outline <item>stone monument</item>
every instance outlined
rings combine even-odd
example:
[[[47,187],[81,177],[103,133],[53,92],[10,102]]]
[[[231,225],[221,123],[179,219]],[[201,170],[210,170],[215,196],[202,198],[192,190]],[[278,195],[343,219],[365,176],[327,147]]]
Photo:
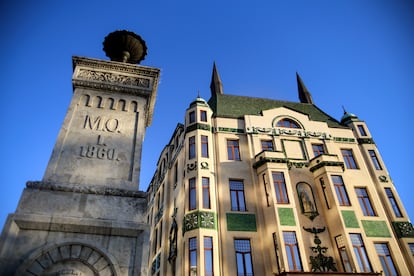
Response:
[[[151,123],[159,77],[160,69],[135,64],[145,58],[147,47],[141,37],[129,31],[115,31],[107,36],[104,41],[104,50],[111,61],[100,60],[73,56],[73,96],[42,181],[28,182],[23,192],[15,213],[9,214],[0,239],[0,275],[146,275],[148,271],[148,243],[150,226],[146,224],[145,211],[147,202],[145,193],[138,190],[142,144],[146,129]]]

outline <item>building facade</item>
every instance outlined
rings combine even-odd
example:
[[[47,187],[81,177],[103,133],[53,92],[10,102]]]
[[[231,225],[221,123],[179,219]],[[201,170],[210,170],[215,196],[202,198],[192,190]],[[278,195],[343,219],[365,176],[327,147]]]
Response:
[[[414,230],[366,123],[347,111],[339,122],[317,107],[301,79],[297,75],[299,103],[224,94],[220,77],[214,64],[211,85],[211,98],[207,101],[199,97],[191,103],[185,113],[184,124],[178,124],[167,145],[160,154],[156,172],[148,189],[148,210],[147,221],[151,227],[149,251],[149,265],[152,275],[312,275],[318,272],[325,272],[331,275],[414,275]]]

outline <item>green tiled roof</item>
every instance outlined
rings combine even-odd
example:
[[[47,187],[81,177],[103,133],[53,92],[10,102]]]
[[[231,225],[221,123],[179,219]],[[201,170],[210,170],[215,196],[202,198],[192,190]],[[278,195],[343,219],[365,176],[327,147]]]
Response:
[[[344,128],[345,126],[340,124],[338,121],[327,114],[314,105],[306,103],[292,102],[251,97],[230,95],[221,94],[217,94],[212,96],[208,102],[214,113],[214,116],[219,117],[241,118],[245,115],[257,115],[261,113],[261,111],[281,107],[285,107],[309,116],[310,120],[317,121],[326,122],[329,127],[337,127]]]

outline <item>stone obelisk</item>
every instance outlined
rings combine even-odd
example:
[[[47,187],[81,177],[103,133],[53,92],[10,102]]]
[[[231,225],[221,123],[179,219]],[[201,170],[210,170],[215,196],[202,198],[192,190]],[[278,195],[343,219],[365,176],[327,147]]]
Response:
[[[147,47],[141,37],[129,31],[115,31],[107,36],[104,41],[104,50],[111,60],[107,61],[73,56],[73,96],[42,181],[28,182],[23,192],[15,213],[9,215],[0,240],[0,275],[146,275],[148,270],[148,249],[149,227],[146,223],[145,212],[147,201],[145,192],[138,191],[142,144],[146,129],[151,123],[159,76],[159,69],[136,64],[145,58]]]

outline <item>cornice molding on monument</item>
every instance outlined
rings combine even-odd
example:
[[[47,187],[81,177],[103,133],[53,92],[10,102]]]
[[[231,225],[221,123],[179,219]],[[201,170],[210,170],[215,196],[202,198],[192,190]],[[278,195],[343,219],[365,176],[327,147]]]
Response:
[[[157,87],[159,81],[160,69],[156,68],[113,61],[109,61],[80,57],[72,56],[73,68],[72,84],[74,88],[79,87],[89,88],[97,90],[110,91],[128,94],[136,96],[140,96],[147,99],[146,112],[146,126],[151,125],[156,96]]]
[[[110,61],[95,59],[76,56],[72,56],[73,64],[73,70],[78,66],[89,67],[95,69],[101,69],[107,71],[107,70],[120,72],[149,77],[158,78],[160,71],[160,69],[152,67],[131,64],[119,62]]]
[[[148,193],[141,191],[133,191],[124,189],[93,185],[67,184],[50,182],[36,181],[29,181],[26,183],[26,187],[32,189],[44,190],[55,191],[67,192],[87,194],[91,194],[113,196],[130,197],[146,199]]]

